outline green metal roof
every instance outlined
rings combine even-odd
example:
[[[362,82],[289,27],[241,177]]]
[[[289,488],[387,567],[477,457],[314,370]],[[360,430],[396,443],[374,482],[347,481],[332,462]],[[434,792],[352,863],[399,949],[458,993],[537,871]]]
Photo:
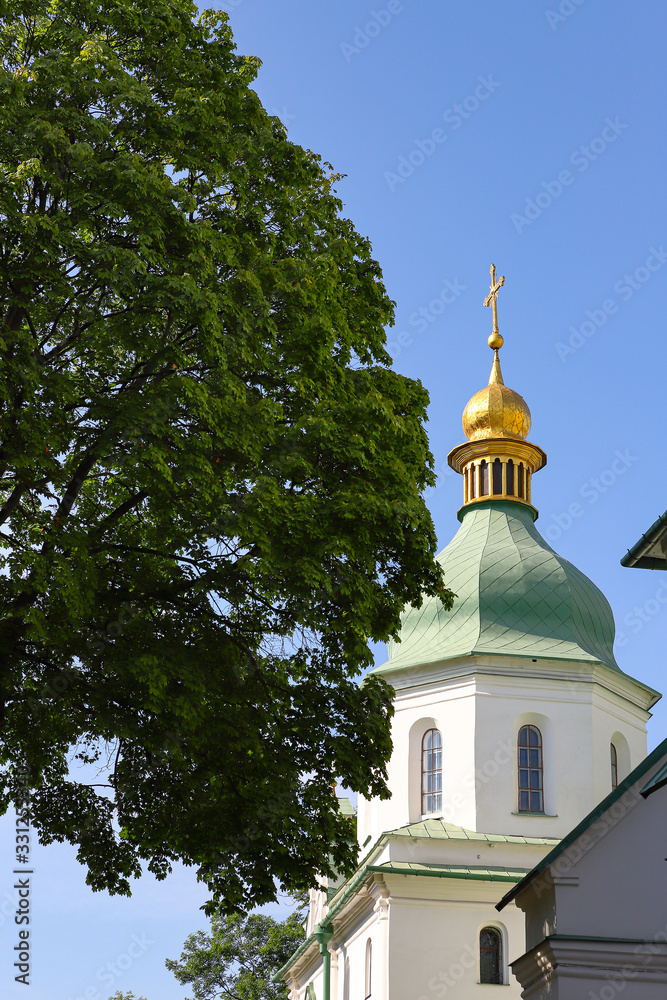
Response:
[[[370,871],[387,874],[392,874],[489,881],[505,881],[516,882],[520,880],[528,873],[529,869],[473,866],[434,865],[400,862],[396,861],[369,867]]]
[[[337,799],[338,811],[343,815],[349,817],[356,817],[356,810],[348,797],[338,797]]]
[[[559,839],[549,838],[533,838],[516,835],[491,834],[473,831],[451,824],[439,819],[428,819],[399,828],[388,832],[385,836],[389,838],[400,837],[408,837],[416,839],[453,840],[464,840],[480,842],[525,844],[538,845],[555,845],[559,843]]]
[[[621,565],[625,567],[631,567],[663,570],[667,570],[667,511],[660,516],[626,554],[621,560]]]
[[[667,755],[667,739],[660,744],[615,788],[550,852],[537,865],[522,881],[506,894],[496,907],[499,911],[512,900],[536,878],[541,874],[569,847],[589,828],[649,770],[655,764],[663,757]],[[648,789],[650,795],[650,781],[641,791],[641,795]],[[663,767],[658,774],[665,770]]]
[[[446,586],[457,595],[452,610],[448,612],[437,598],[426,598],[419,609],[408,606],[403,615],[399,643],[388,644],[389,662],[374,669],[379,673],[475,654],[488,654],[596,662],[618,670],[613,651],[615,628],[611,607],[600,590],[570,562],[556,554],[536,530],[530,508],[513,501],[490,501],[472,505],[463,511],[461,526],[452,541],[437,557],[443,568]]]
[[[649,781],[641,790],[640,794],[646,799],[650,794],[667,785],[667,762],[664,766],[657,771]]]
[[[378,865],[373,864],[387,843],[394,838],[409,837],[422,839],[482,841],[493,843],[512,843],[551,846],[559,843],[557,839],[535,838],[478,833],[435,819],[412,824],[383,833],[368,851],[355,873],[337,887],[328,901],[329,911],[318,926],[324,929],[332,927],[334,919],[369,876],[376,872],[410,875],[427,875],[432,877],[467,878],[485,881],[518,881],[526,875],[526,869],[480,868],[464,866],[429,865],[399,861]],[[272,982],[278,982],[281,978],[316,941],[315,935],[311,934],[272,978]]]

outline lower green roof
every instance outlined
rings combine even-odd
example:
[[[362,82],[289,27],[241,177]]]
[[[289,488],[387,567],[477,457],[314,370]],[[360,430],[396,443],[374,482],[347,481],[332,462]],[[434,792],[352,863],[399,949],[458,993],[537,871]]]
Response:
[[[456,840],[464,840],[480,842],[540,845],[556,845],[560,843],[559,839],[549,838],[533,838],[516,835],[491,834],[473,831],[451,824],[439,819],[428,819],[387,832],[386,837],[409,837],[417,839]]]
[[[369,870],[377,873],[461,879],[468,879],[486,881],[503,881],[516,882],[520,880],[528,873],[529,869],[519,868],[437,865],[395,861],[375,866],[369,866]]]

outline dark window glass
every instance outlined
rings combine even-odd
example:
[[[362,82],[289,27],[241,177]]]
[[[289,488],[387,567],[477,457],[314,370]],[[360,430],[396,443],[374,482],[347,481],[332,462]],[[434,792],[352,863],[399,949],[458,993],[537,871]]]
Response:
[[[541,734],[537,727],[529,725],[521,728],[518,739],[519,793],[519,811],[544,812],[543,789],[543,759]]]
[[[371,939],[368,939],[366,949],[365,981],[365,998],[367,1000],[371,997],[372,987],[371,979],[372,971],[372,944]]]
[[[488,984],[502,984],[502,941],[500,932],[494,928],[488,927],[482,929],[480,933],[480,982]]]
[[[518,470],[518,498],[524,498],[524,470],[523,463],[519,463]]]
[[[472,465],[470,470],[471,474],[471,499],[476,498],[477,494],[477,473],[476,466]]]
[[[506,487],[508,495],[514,495],[514,464],[511,459],[507,461],[506,474]]]
[[[496,458],[493,463],[493,494],[496,495],[502,494],[502,465],[500,459]]]
[[[610,744],[611,762],[611,783],[613,788],[617,787],[618,783],[618,776],[617,753],[616,749],[613,743]]]
[[[442,741],[440,732],[436,729],[431,729],[425,733],[422,742],[422,814],[438,812],[442,809]]]
[[[489,475],[488,464],[485,459],[480,464],[480,496],[485,496],[489,495]]]

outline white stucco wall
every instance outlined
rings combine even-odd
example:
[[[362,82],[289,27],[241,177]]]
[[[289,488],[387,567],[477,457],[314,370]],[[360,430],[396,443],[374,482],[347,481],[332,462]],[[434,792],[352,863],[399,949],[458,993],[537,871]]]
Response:
[[[502,893],[502,886],[451,882],[427,885],[417,884],[433,880],[405,879],[405,886],[392,888],[389,937],[389,969],[390,987],[387,1000],[441,1000],[445,997],[489,1000],[490,995],[519,999],[521,990],[507,963],[524,949],[523,915],[515,908],[508,908],[501,917],[493,906]],[[485,926],[494,926],[502,931],[504,950],[504,987],[479,984],[479,932]],[[440,893],[443,898],[423,898],[430,893]]]
[[[614,733],[621,748],[621,777],[646,755],[646,709],[632,702],[633,692],[621,675],[588,664],[511,662],[495,656],[469,665],[445,664],[393,679],[397,687],[392,732],[394,748],[388,771],[388,783],[393,792],[390,801],[359,802],[358,834],[360,845],[371,846],[383,832],[421,820],[421,736],[433,725],[441,731],[443,746],[443,819],[466,829],[541,837],[563,837],[611,788],[609,743]],[[545,768],[545,816],[518,814],[517,734],[521,724],[535,723],[543,734]],[[617,690],[609,690],[603,685],[608,681]]]

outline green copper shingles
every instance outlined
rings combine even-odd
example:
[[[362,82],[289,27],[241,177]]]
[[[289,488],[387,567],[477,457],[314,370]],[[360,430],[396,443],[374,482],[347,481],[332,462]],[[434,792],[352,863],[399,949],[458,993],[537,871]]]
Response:
[[[533,838],[517,835],[490,834],[468,830],[440,819],[427,819],[398,828],[387,832],[384,836],[388,838],[406,837],[415,839],[452,840],[462,840],[480,842],[543,845],[554,845],[559,843],[559,839],[549,838]]]
[[[494,654],[598,662],[618,670],[613,654],[614,624],[610,606],[601,591],[571,563],[556,554],[536,530],[529,509],[510,501],[492,501],[471,507],[464,513],[461,527],[450,544],[438,556],[445,573],[445,583],[457,595],[452,612],[446,612],[436,598],[427,598],[421,608],[406,608],[403,619],[400,643],[390,643],[388,663],[376,669],[380,672],[473,654]]]

